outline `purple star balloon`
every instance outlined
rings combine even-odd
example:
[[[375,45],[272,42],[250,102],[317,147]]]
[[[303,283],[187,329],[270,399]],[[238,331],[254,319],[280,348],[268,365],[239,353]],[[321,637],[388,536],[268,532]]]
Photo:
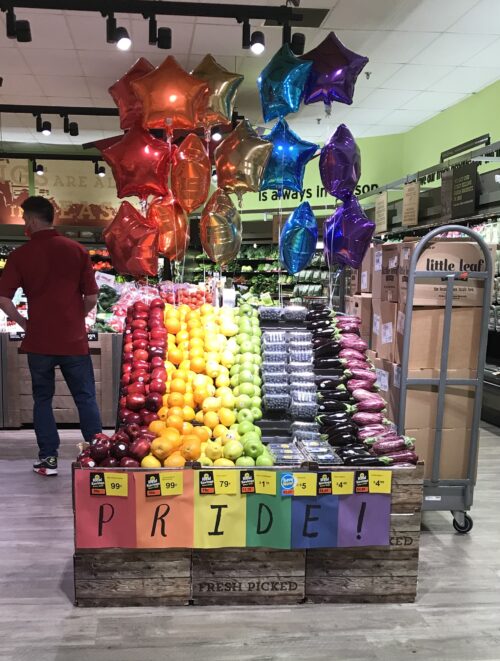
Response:
[[[348,199],[353,192],[359,180],[361,173],[361,158],[359,149],[352,134],[345,125],[341,123],[321,150],[319,166],[322,183],[326,190],[332,195],[344,201]]]
[[[376,225],[368,219],[355,196],[350,196],[324,224],[324,251],[326,262],[330,267],[335,263],[349,266],[356,269],[360,267],[364,256],[370,244]]]
[[[306,83],[304,100],[306,104],[311,104],[322,100],[328,107],[334,101],[352,105],[355,84],[358,76],[369,60],[365,57],[347,49],[337,37],[334,32],[330,32],[328,36],[314,49],[302,56],[303,60],[312,61],[313,65]]]

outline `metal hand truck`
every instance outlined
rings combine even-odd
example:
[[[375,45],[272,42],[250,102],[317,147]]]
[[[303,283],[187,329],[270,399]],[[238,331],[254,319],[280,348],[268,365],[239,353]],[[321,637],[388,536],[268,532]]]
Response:
[[[472,518],[466,513],[472,506],[478,450],[479,432],[479,424],[481,411],[484,369],[488,334],[488,321],[493,270],[490,252],[486,243],[480,235],[470,228],[453,225],[445,225],[431,231],[419,241],[413,253],[409,271],[402,356],[398,430],[400,434],[404,433],[407,389],[413,386],[438,386],[436,428],[431,478],[424,481],[424,495],[423,510],[444,511],[451,511],[453,518],[453,526],[459,533],[466,533],[471,530],[473,523]],[[463,273],[443,271],[417,271],[416,268],[419,257],[430,241],[437,236],[450,232],[458,232],[466,234],[480,246],[486,267],[485,271],[467,273],[468,279],[484,281],[480,336],[476,378],[450,379],[447,374],[454,284],[462,280]],[[416,279],[441,278],[446,284],[441,360],[439,378],[408,378],[408,368],[415,281]],[[440,464],[446,389],[449,386],[470,386],[475,390],[469,454],[466,478],[450,480],[440,479]]]

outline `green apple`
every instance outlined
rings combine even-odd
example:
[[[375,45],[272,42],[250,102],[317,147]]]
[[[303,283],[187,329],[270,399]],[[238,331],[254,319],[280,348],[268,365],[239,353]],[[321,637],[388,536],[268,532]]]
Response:
[[[254,362],[254,354],[250,352],[247,352],[242,354],[243,359],[245,363],[249,364],[253,364]]]
[[[249,303],[245,303],[238,307],[240,314],[244,314],[248,315],[253,316],[254,309],[252,307]],[[255,312],[257,312],[256,309]]]
[[[250,409],[242,409],[238,411],[237,417],[237,421],[240,422],[250,421],[252,424],[254,419],[252,413]]]
[[[245,340],[240,343],[240,349],[243,354],[246,353],[250,353],[254,354],[252,342],[249,340]]]
[[[230,386],[234,388],[238,386],[240,381],[240,377],[239,374],[234,374],[230,379]]]
[[[255,461],[252,457],[243,455],[236,460],[235,465],[238,466],[247,467],[251,467],[255,466]]]
[[[274,465],[274,461],[270,454],[266,453],[268,452],[263,452],[262,454],[257,457],[255,462],[257,467],[258,466],[272,466]]]
[[[250,398],[254,396],[255,394],[255,386],[251,383],[241,383],[239,387],[241,395],[245,395],[249,397]],[[248,407],[245,408],[249,408],[250,404]],[[251,405],[251,400],[250,403]]]
[[[260,354],[261,352],[261,343],[259,338],[255,337],[254,337],[251,342],[253,347],[254,347],[254,353],[256,354]]]
[[[241,393],[240,392],[240,388],[241,387],[237,386],[236,387],[232,389],[232,393],[234,397],[238,397]]]
[[[265,449],[259,438],[258,440],[250,441],[244,444],[244,449],[245,455],[251,457],[255,459],[264,453]]]
[[[262,419],[262,412],[260,408],[258,407],[253,407],[250,409],[253,417],[253,420],[256,421]]]
[[[250,433],[253,432],[254,428],[253,422],[249,420],[245,420],[247,421],[243,421],[236,425],[237,431],[241,439],[246,433]]]
[[[255,364],[260,366],[262,363],[262,359],[261,355],[255,355],[254,358],[254,362]]]
[[[240,386],[244,383],[248,383],[253,384],[254,375],[253,374],[251,370],[245,369],[241,371],[240,372],[238,376],[240,382],[236,385],[240,385]]]
[[[236,440],[230,440],[223,448],[223,453],[225,458],[234,461],[243,455],[244,450],[243,446],[241,442]]]
[[[243,409],[249,409],[251,406],[251,398],[243,393],[236,397],[235,405],[236,409],[240,410]]]
[[[230,372],[229,373],[231,377],[238,374],[241,368],[242,367],[238,364],[235,364],[230,368]]]
[[[235,423],[231,425],[229,429],[232,431],[236,431],[239,435],[239,430],[238,432],[239,427],[239,423]]]
[[[253,396],[251,399],[251,408],[255,407],[260,408],[262,407],[262,400],[260,396]]]
[[[240,348],[241,350],[242,345],[246,344],[247,342],[251,343],[251,335],[247,333],[239,333],[236,337],[236,341]],[[243,354],[246,351],[242,351]]]
[[[260,377],[261,376],[255,375],[253,377],[253,385],[259,387],[262,385],[262,381]]]
[[[254,391],[253,396],[261,397],[261,388],[258,386],[254,386]]]
[[[258,425],[254,425],[254,427],[253,431],[255,431],[259,436],[259,438],[262,438],[262,430]]]
[[[253,328],[251,320],[248,318],[244,317],[239,319],[238,324],[240,334],[241,333],[246,333],[251,334]]]
[[[245,433],[240,439],[244,446],[247,442],[254,441],[260,442],[260,436],[255,430],[256,426],[254,425],[253,425],[251,430]]]

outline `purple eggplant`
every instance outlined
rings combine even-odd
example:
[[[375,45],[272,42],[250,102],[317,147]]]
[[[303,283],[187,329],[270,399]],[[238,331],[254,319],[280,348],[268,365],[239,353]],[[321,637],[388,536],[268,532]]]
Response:
[[[352,391],[352,395],[355,400],[360,401],[368,399],[368,400],[376,398],[384,401],[382,397],[371,389],[366,389],[360,388]]]
[[[329,401],[322,403],[318,404],[317,410],[319,414],[323,413],[327,413],[340,412],[345,411],[349,413],[353,412],[356,410],[353,405],[347,402],[339,401]]]
[[[337,375],[330,375],[327,377],[316,377],[315,383],[319,392],[326,391],[335,390],[346,381],[346,377],[342,373]]]
[[[378,455],[381,461],[387,464],[401,463],[405,463],[416,464],[418,461],[418,455],[413,451],[407,449],[383,455]]]
[[[361,369],[353,367],[353,368],[349,367],[348,372],[349,372],[348,376],[350,376],[356,379],[363,380],[375,383],[377,379],[377,376],[374,370],[365,369]]]
[[[368,345],[363,339],[356,335],[351,333],[342,334],[339,341],[343,349],[353,349],[360,352],[364,352],[368,349]]]
[[[354,378],[347,381],[346,385],[347,389],[353,392],[356,390],[361,389],[368,390],[375,387],[375,385],[373,382],[365,380],[355,379]]]
[[[334,439],[339,436],[343,434],[351,434],[356,440],[357,428],[351,423],[346,421],[346,423],[327,426],[320,428],[320,433],[325,435],[329,437],[330,439]]]
[[[345,361],[345,365],[348,370],[354,369],[359,369],[371,371],[375,371],[373,367],[366,359],[362,360],[356,359],[342,359],[342,358],[338,360],[342,360]]]
[[[377,435],[382,433],[388,428],[384,425],[381,424],[369,425],[363,427],[358,430],[358,439],[365,441],[370,438],[377,438]]]
[[[350,393],[346,391],[333,390],[329,391],[320,392],[316,395],[319,402],[330,401],[347,402],[351,403],[352,399]]]
[[[386,465],[384,461],[378,456],[370,456],[357,457],[353,457],[343,458],[346,465],[353,466],[381,466]]]
[[[393,439],[382,440],[378,440],[370,447],[376,455],[384,455],[402,451],[405,450],[414,450],[414,443],[412,438],[404,436],[397,436]]]
[[[314,348],[314,357],[317,358],[323,357],[334,358],[338,360],[336,357],[340,350],[340,344],[333,340],[323,344]],[[340,363],[338,366],[340,367]]]
[[[337,327],[338,331],[343,334],[346,333],[353,334],[359,336],[360,334],[360,330],[359,326],[350,324],[345,324],[345,325],[341,327]]]
[[[366,358],[365,354],[355,349],[343,348],[339,353],[339,357],[347,360],[352,359],[365,360]]]
[[[360,326],[362,322],[360,318],[356,316],[350,315],[337,315],[335,318],[335,322],[337,326],[341,327],[342,325],[349,324]]]
[[[362,400],[356,404],[356,412],[380,412],[386,409],[386,403],[383,401],[378,401],[374,399],[366,399]]]
[[[337,357],[321,357],[314,360],[314,367],[319,370],[338,369]]]
[[[385,419],[382,413],[378,412],[373,413],[367,412],[361,412],[353,415],[352,418],[353,422],[361,426],[373,425],[374,424],[382,423]]]
[[[344,447],[354,443],[356,439],[354,435],[348,432],[346,432],[333,437],[323,434],[321,434],[321,438],[329,443],[329,445],[337,447]]]
[[[316,416],[315,421],[321,425],[326,426],[330,425],[334,425],[344,423],[348,423],[350,419],[350,414],[345,411],[329,413],[323,413]]]

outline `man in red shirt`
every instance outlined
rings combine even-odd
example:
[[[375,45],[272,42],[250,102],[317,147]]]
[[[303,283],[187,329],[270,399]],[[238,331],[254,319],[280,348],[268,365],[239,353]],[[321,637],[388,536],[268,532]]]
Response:
[[[90,258],[84,248],[78,243],[60,235],[53,227],[54,209],[50,201],[40,196],[26,198],[22,205],[23,217],[30,241],[15,250],[9,257],[0,280],[0,308],[27,332],[20,348],[28,354],[34,402],[34,425],[39,451],[39,461],[33,465],[34,472],[44,475],[56,475],[58,450],[60,442],[51,402],[55,391],[55,367],[59,366],[78,409],[82,433],[85,440],[90,441],[93,435],[102,431],[102,424],[96,400],[95,384],[85,325],[85,317],[96,305],[98,291]],[[21,316],[11,300],[19,286],[23,289],[28,301],[28,320]]]

